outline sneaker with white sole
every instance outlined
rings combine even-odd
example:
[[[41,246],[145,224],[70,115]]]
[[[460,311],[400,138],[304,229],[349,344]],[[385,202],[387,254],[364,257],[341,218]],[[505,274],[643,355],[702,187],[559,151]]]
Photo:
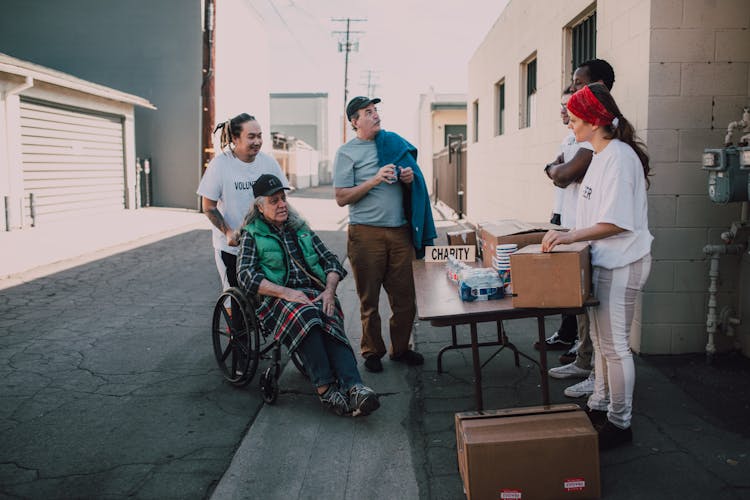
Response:
[[[324,406],[339,416],[350,414],[352,410],[349,404],[349,400],[347,396],[341,392],[337,385],[338,384],[330,384],[327,390],[323,394],[319,394],[319,399]]]
[[[587,379],[574,385],[569,387],[564,390],[564,395],[571,398],[579,398],[589,396],[594,393],[594,385],[595,381],[594,372],[592,371]]]
[[[557,379],[578,378],[585,378],[589,376],[591,371],[590,369],[579,368],[575,363],[572,363],[549,369],[548,372],[549,376]]]
[[[373,389],[361,384],[357,384],[350,388],[348,392],[349,398],[349,405],[353,412],[352,416],[366,416],[378,409],[380,405],[379,398]]]

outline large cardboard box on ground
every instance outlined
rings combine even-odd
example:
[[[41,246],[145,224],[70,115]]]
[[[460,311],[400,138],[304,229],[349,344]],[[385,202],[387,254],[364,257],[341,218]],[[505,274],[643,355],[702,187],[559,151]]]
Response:
[[[527,245],[540,243],[545,233],[551,229],[560,229],[560,226],[544,223],[529,223],[514,219],[505,219],[483,222],[477,224],[478,242],[482,256],[482,262],[484,267],[492,267],[492,258],[495,253],[496,246],[499,244],[508,244],[513,243],[517,244],[519,249]]]
[[[600,473],[597,434],[584,411],[574,404],[557,405],[477,412],[455,413],[458,463],[467,499],[518,499],[522,500],[569,499],[592,499],[600,497]]]
[[[591,278],[589,244],[582,242],[565,245],[558,245],[550,253],[541,252],[541,245],[529,245],[511,255],[511,275],[514,307],[537,307],[541,308],[554,307],[581,307],[590,295]]]

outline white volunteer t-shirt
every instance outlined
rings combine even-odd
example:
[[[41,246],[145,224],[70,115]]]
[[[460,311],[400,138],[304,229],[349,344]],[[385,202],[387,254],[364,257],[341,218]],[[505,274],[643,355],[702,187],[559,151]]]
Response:
[[[561,197],[561,226],[568,229],[576,227],[576,214],[580,184],[577,182],[572,182],[565,189],[557,188],[562,190]],[[593,151],[593,148],[589,142],[576,142],[575,138],[575,134],[571,131],[563,140],[560,147],[564,162],[570,161],[581,147]]]
[[[198,194],[206,198],[217,201],[217,207],[227,224],[234,230],[239,230],[243,220],[254,200],[252,185],[262,174],[271,174],[279,178],[285,186],[290,186],[276,159],[260,151],[253,162],[248,163],[238,160],[229,149],[225,149],[222,153],[212,159],[205,172],[197,190]],[[226,237],[218,228],[213,227],[213,248],[237,255],[240,247],[231,247],[227,244]]]
[[[554,203],[553,214],[562,214],[563,204],[565,189],[560,187],[554,186]]]
[[[626,231],[603,239],[591,241],[591,255],[592,265],[613,269],[630,264],[649,254],[653,237],[648,229],[647,199],[645,179],[641,162],[633,149],[615,138],[600,153],[595,153],[580,188],[577,210],[577,229],[587,228],[597,223],[612,223]]]

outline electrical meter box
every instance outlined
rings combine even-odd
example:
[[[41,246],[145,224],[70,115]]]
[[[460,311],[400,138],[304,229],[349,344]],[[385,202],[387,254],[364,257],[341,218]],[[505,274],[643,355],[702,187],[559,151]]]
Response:
[[[738,147],[739,165],[739,169],[746,171],[750,171],[750,146],[746,146],[744,147]],[[750,176],[749,174],[747,187],[748,191],[748,197],[750,200]]]
[[[750,187],[748,183],[748,173],[750,173],[750,152],[747,152],[748,148],[739,148],[732,146],[720,149],[705,149],[702,158],[702,168],[709,172],[708,185],[708,193],[712,202],[723,204],[734,202],[748,201],[750,193]],[[740,159],[749,163],[741,169]]]

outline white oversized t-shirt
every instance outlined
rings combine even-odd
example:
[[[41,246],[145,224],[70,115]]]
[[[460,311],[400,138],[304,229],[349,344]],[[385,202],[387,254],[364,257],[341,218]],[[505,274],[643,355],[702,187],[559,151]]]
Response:
[[[228,226],[238,231],[245,216],[254,201],[252,185],[262,174],[271,174],[281,179],[284,186],[289,186],[288,181],[277,161],[272,157],[262,152],[258,153],[254,161],[249,163],[243,162],[236,157],[226,148],[222,153],[212,159],[207,168],[199,185],[197,193],[206,198],[217,201],[217,207]],[[231,247],[227,244],[226,237],[218,228],[213,227],[213,248],[237,255],[240,247]]]
[[[576,182],[572,182],[565,188],[556,188],[561,191],[560,195],[561,215],[561,227],[570,229],[576,227],[576,215],[578,200],[580,183]],[[588,149],[593,152],[593,148],[589,142],[576,142],[575,138],[575,134],[571,131],[563,140],[560,146],[560,150],[563,156],[563,161],[567,162],[571,160],[580,148]]]
[[[577,210],[577,221],[576,228],[583,229],[598,223],[611,223],[626,231],[603,239],[591,241],[591,255],[592,265],[613,269],[633,263],[650,253],[653,237],[649,231],[648,222],[646,184],[641,163],[633,148],[615,138],[600,152],[595,154],[580,187]]]

